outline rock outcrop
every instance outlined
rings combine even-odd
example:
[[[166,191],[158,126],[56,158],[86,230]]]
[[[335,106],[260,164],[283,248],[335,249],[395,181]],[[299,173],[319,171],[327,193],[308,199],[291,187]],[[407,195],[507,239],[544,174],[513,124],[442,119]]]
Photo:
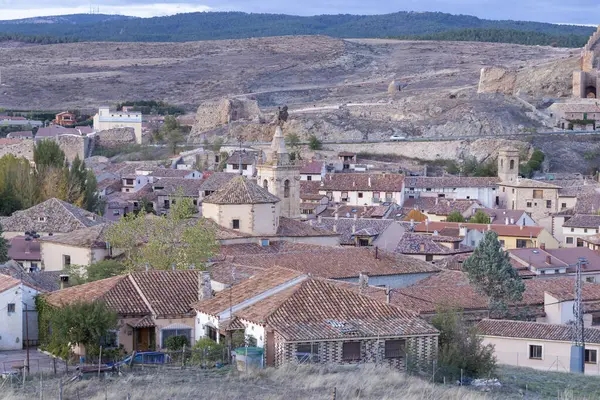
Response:
[[[481,71],[478,89],[478,93],[500,93],[508,95],[512,95],[515,91],[517,78],[517,72],[515,71],[500,67],[484,67]]]
[[[231,99],[223,99],[219,101],[205,102],[200,105],[196,114],[196,119],[192,129],[192,135],[198,135],[204,132],[212,130],[232,122],[239,122],[241,121],[259,123],[263,120],[263,115],[256,100],[245,98],[235,98]]]

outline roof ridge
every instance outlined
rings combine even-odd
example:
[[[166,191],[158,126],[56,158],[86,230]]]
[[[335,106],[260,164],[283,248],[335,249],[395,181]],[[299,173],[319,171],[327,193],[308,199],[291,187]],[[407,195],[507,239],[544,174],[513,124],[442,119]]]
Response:
[[[133,274],[129,273],[127,276],[130,281],[142,299],[142,300],[148,308],[150,311],[153,317],[157,317],[155,316],[157,315],[152,306],[133,277]]]

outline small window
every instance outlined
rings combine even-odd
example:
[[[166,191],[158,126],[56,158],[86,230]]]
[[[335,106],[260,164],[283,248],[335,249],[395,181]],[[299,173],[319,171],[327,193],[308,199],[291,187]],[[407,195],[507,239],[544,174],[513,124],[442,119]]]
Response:
[[[519,248],[527,248],[527,240],[521,239],[517,239],[516,242],[516,247]]]
[[[238,219],[234,219],[232,222],[233,229],[240,229],[240,220]]]
[[[527,208],[531,208],[532,206],[532,202],[527,202],[526,205]]]
[[[432,189],[430,188],[426,188],[426,189],[427,192],[431,192]]]
[[[433,261],[433,255],[426,255],[425,258],[426,261],[431,262]]]
[[[290,196],[290,182],[289,180],[285,180],[284,183],[284,198],[289,198]]]
[[[550,200],[546,200],[546,207],[547,209],[551,209],[552,207],[552,201]]]
[[[510,160],[510,170],[513,170],[515,167],[515,160]]]
[[[405,340],[387,340],[385,343],[385,358],[402,358],[405,354]]]
[[[319,343],[314,343],[310,344],[298,344],[296,348],[296,357],[299,363],[316,363],[320,362],[319,353]]]
[[[566,209],[567,207],[567,203],[561,203],[561,209]]]
[[[584,228],[584,233],[588,233],[588,229],[586,228]]]
[[[361,359],[361,342],[344,342],[342,350],[342,357],[343,361],[356,361]]]
[[[573,232],[574,232],[574,228],[571,228],[570,231]]]
[[[591,276],[592,277],[586,277],[585,280],[587,283],[595,283],[595,277]]]
[[[529,358],[532,359],[536,359],[541,360],[543,357],[543,350],[541,345],[529,345]]]
[[[307,175],[307,181],[312,181],[312,176],[311,175]]]
[[[8,303],[7,308],[8,313],[15,313],[16,311],[16,304],[14,303]]]
[[[573,237],[566,237],[566,243],[569,244],[573,244],[574,242],[574,241]]]
[[[326,192],[326,195],[330,202],[331,201],[333,200],[333,194],[330,190],[329,192]]]
[[[119,346],[118,339],[118,332],[114,330],[108,330],[105,335],[100,338],[100,345],[105,349],[113,348],[117,348]]]
[[[358,193],[358,198],[363,198],[363,193],[361,192]]]
[[[38,222],[44,222],[46,221],[46,217],[44,216],[40,217],[37,218]]]
[[[415,189],[416,188],[413,187],[409,188],[409,191],[414,191]]]
[[[347,201],[348,199],[348,192],[342,192],[341,195],[341,200],[343,201]]]
[[[71,265],[71,259],[70,255],[63,255],[63,267],[66,267]]]
[[[585,363],[590,364],[597,364],[597,350],[587,349],[585,349]]]
[[[119,216],[120,214],[120,210],[114,209],[113,210],[113,216]]]

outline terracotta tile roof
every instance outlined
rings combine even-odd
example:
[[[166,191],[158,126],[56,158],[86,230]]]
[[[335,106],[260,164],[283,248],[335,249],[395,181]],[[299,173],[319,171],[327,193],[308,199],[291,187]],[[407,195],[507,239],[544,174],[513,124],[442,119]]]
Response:
[[[300,191],[301,195],[310,194],[319,194],[319,189],[321,188],[320,183],[320,181],[300,181]]]
[[[203,181],[199,179],[171,178],[161,178],[159,181],[152,184],[153,191],[156,195],[167,196],[173,195],[182,190],[184,196],[195,197],[199,196]],[[190,170],[185,172],[191,172]]]
[[[211,265],[208,269],[212,280],[226,285],[236,284],[253,276],[265,270],[264,268],[247,266],[237,265],[229,261],[220,261]]]
[[[241,151],[234,151],[227,160],[227,164],[231,164],[239,167],[240,161],[242,165],[252,165],[256,163],[257,158],[256,153],[252,152]]]
[[[597,235],[586,236],[582,236],[581,239],[585,242],[597,245],[600,245],[600,234],[595,234]]]
[[[578,104],[556,104],[556,108],[564,112],[569,113],[600,113],[600,107],[595,104],[587,103],[580,103]]]
[[[600,185],[596,184],[583,184],[579,186],[573,186],[565,187],[563,186],[559,191],[559,197],[578,197],[592,194],[600,195],[597,191],[600,187]]]
[[[347,152],[343,151],[338,153],[338,157],[352,157],[356,156],[356,153],[351,152]]]
[[[431,214],[443,216],[447,216],[454,212],[458,212],[462,214],[469,210],[472,207],[476,207],[481,206],[480,202],[475,200],[439,200],[437,204],[430,208],[427,212]]]
[[[153,168],[150,175],[155,177],[164,178],[183,178],[197,171],[191,170],[185,170],[169,168]]]
[[[0,274],[0,293],[4,293],[3,292],[19,285],[20,285],[21,281],[20,280],[8,275]]]
[[[382,218],[391,211],[393,205],[389,205],[367,206],[359,206],[341,205],[337,207],[326,210],[322,215],[324,217],[334,217],[336,213],[339,217],[343,217],[350,218],[355,216],[355,215],[359,218]]]
[[[78,247],[91,248],[106,248],[106,240],[105,236],[110,224],[108,223],[103,223],[98,225],[77,230],[67,233],[41,237],[39,240],[43,242],[61,244]]]
[[[405,199],[403,206],[403,210],[407,213],[414,209],[414,210],[418,210],[424,212],[428,211],[430,209],[435,206],[436,198],[432,197],[420,197],[418,198],[409,198]]]
[[[396,174],[372,174],[350,173],[336,173],[332,174],[327,174],[321,184],[320,191],[368,191],[391,192],[402,192],[404,187],[404,175]]]
[[[384,233],[388,228],[394,224],[397,225],[395,221],[390,219],[348,218],[321,218],[320,221],[314,222],[314,226],[331,232],[335,232],[340,235],[340,244],[345,245],[351,245],[355,243],[354,237],[359,231],[368,230],[372,234],[369,236],[377,236]]]
[[[55,292],[46,297],[49,304],[59,307],[63,305],[80,302],[105,301],[108,307],[120,314],[129,315],[147,315],[152,314],[160,316],[181,315],[189,315],[193,312],[191,304],[198,300],[198,271],[191,270],[163,271],[154,270],[146,272],[137,272],[127,275],[123,275],[72,287]]]
[[[576,269],[575,265],[581,257],[588,261],[582,268],[583,273],[590,272],[600,271],[600,255],[596,252],[586,247],[576,247],[570,248],[548,249],[544,250],[537,248],[519,249],[509,250],[511,256],[521,261],[521,264],[539,269],[544,269],[567,268],[567,273],[575,273]],[[550,256],[550,264],[547,263]]]
[[[516,222],[525,214],[524,210],[499,209],[479,208],[476,210],[482,212],[489,216],[493,224],[505,224],[507,217],[510,224],[511,219]]]
[[[305,252],[315,250],[324,250],[329,249],[332,247],[318,245],[314,244],[298,243],[280,240],[278,241],[271,241],[269,246],[262,246],[256,243],[245,243],[226,245],[222,245],[220,249],[220,257],[224,259],[228,256],[256,255]]]
[[[383,276],[411,274],[434,273],[440,271],[437,267],[430,263],[408,256],[390,253],[379,250],[377,260],[375,256],[375,250],[364,247],[324,247],[320,249],[313,249],[309,251],[276,254],[235,256],[231,261],[236,264],[266,268],[281,267],[330,279],[357,278],[361,272],[365,272],[372,276]]]
[[[595,192],[591,192],[577,196],[577,200],[573,210],[575,214],[596,214],[600,209],[600,193]]]
[[[569,221],[564,222],[563,227],[572,228],[570,227],[577,228],[589,228],[598,229],[600,226],[600,215],[577,214],[568,220]]]
[[[300,195],[300,199],[303,200],[315,201],[319,201],[325,198],[327,196],[316,193],[305,193]],[[319,203],[314,203],[317,204]]]
[[[10,259],[18,261],[41,261],[40,247],[40,243],[37,239],[35,240],[26,240],[26,236],[18,236],[10,239],[10,246],[8,250],[8,255]]]
[[[439,232],[446,228],[451,228],[458,229],[462,226],[464,226],[468,229],[474,229],[483,232],[489,230],[496,232],[499,236],[522,237],[538,237],[544,229],[543,227],[535,226],[524,226],[508,225],[492,224],[488,225],[484,224],[462,223],[445,222],[429,222],[428,224],[424,223],[415,224],[415,232],[428,233]]]
[[[547,182],[529,179],[523,179],[521,178],[516,181],[510,182],[501,182],[501,186],[515,187],[520,188],[530,188],[551,189],[561,189],[561,187]]]
[[[210,176],[202,181],[202,185],[200,186],[200,190],[204,192],[204,191],[213,192],[217,190],[222,187],[234,178],[239,177],[239,175],[235,173],[217,172],[210,174]]]
[[[477,324],[478,334],[484,336],[490,336],[531,339],[553,341],[571,342],[573,332],[571,326],[567,325],[550,324],[533,322],[506,320],[498,320],[484,319]],[[585,328],[584,334],[586,343],[600,344],[600,330],[593,328]]]
[[[232,179],[226,184],[204,199],[204,202],[215,204],[249,204],[272,203],[276,203],[280,201],[280,199],[255,183],[240,176]]]
[[[337,233],[320,226],[311,226],[303,222],[284,217],[280,217],[277,235],[283,237],[304,237],[333,236],[337,236]]]
[[[127,324],[134,328],[151,328],[155,327],[155,324],[149,316],[145,316],[133,322]]]
[[[71,232],[78,229],[94,226],[105,222],[104,218],[56,198],[52,198],[28,209],[15,212],[12,216],[2,219],[2,225],[5,232],[25,232],[30,231],[56,233],[64,233]]]
[[[24,140],[20,139],[2,138],[0,138],[0,145],[5,146],[18,144],[22,142]]]
[[[416,335],[437,335],[439,331],[413,313],[346,289],[321,279],[312,278],[298,284],[296,288],[280,296],[285,298],[277,308],[271,312],[266,319],[266,324],[271,327],[287,341],[305,341],[323,339],[342,339],[356,337],[398,337]]]
[[[446,242],[454,244],[454,242],[462,240],[460,238],[452,237],[434,236],[406,233],[402,237],[395,251],[401,254],[412,255],[448,255],[448,256],[461,253],[471,253],[473,248],[461,245],[456,249],[445,246],[440,242]]]
[[[16,132],[11,132],[7,134],[6,138],[8,139],[17,138],[17,139],[24,138],[31,138],[34,136],[33,135],[32,131],[20,131]]]
[[[415,222],[422,222],[427,221],[428,217],[420,211],[416,209],[413,209],[408,212],[408,214],[404,217],[404,221],[411,221],[411,220]]]
[[[500,183],[500,179],[496,177],[461,177],[455,176],[433,177],[407,177],[404,185],[408,188],[417,188],[421,189],[432,188],[454,188],[477,187],[496,187]]]
[[[301,277],[303,274],[297,271],[283,268],[272,268],[267,271],[259,273],[243,281],[229,289],[219,292],[212,298],[208,300],[198,301],[192,304],[195,309],[203,313],[215,316],[229,309],[232,305],[234,306],[261,294],[269,290]]]
[[[474,288],[470,285],[466,274],[460,271],[453,271],[447,270],[431,276],[420,281],[414,285],[406,288],[392,289],[391,303],[424,313],[434,313],[439,306],[448,306],[460,308],[464,310],[488,310],[488,299],[476,292]],[[549,292],[560,300],[568,300],[574,298],[574,281],[570,278],[551,278],[547,279],[532,279],[524,280],[526,289],[523,295],[523,300],[516,305],[520,307],[525,306],[542,307],[544,303],[544,293]],[[583,300],[587,302],[600,300],[600,284],[584,283],[583,292]]]
[[[311,161],[303,166],[300,171],[300,174],[308,174],[319,175],[323,172],[324,162],[320,161]]]

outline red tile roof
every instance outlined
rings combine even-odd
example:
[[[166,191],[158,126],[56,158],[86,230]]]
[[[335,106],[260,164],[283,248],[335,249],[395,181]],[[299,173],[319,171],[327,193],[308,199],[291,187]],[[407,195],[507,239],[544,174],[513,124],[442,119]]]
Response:
[[[496,232],[499,236],[522,237],[538,237],[545,228],[538,226],[525,226],[490,224],[492,225],[468,223],[442,222],[430,222],[428,223],[420,223],[415,226],[415,232],[426,233],[432,233],[436,231],[440,232],[444,229],[451,228],[457,229],[463,226],[471,230],[477,230],[483,232],[490,230]]]
[[[300,171],[300,174],[313,174],[317,175],[322,173],[324,164],[322,161],[311,161],[303,166]]]
[[[550,324],[542,323],[508,320],[498,320],[484,319],[477,324],[477,328],[479,335],[488,336],[518,338],[555,341],[571,342],[573,332],[571,326],[567,325]],[[586,343],[600,344],[600,330],[593,328],[586,328],[584,333]]]
[[[350,173],[336,173],[334,174],[327,174],[321,184],[319,190],[334,191],[368,191],[391,192],[402,192],[404,188],[404,175],[398,174],[372,174]]]

